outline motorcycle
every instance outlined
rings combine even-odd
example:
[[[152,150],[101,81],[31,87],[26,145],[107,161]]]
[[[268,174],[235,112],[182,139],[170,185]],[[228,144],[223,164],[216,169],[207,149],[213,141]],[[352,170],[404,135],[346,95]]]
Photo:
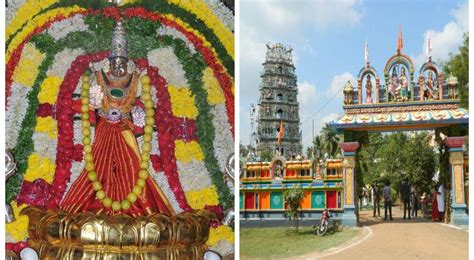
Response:
[[[319,223],[316,230],[316,235],[320,236],[324,236],[326,233],[328,229],[330,214],[329,210],[327,208],[322,212]]]

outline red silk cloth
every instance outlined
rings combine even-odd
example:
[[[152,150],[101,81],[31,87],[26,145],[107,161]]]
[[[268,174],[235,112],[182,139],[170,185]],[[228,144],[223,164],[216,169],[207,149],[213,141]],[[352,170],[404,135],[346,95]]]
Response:
[[[127,198],[127,196],[132,190],[136,182],[140,168],[140,160],[133,148],[129,146],[122,135],[122,131],[131,131],[131,124],[127,119],[116,123],[109,122],[101,117],[96,125],[94,139],[92,150],[97,178],[101,183],[106,196],[115,201],[121,201]],[[113,211],[111,207],[105,208],[101,201],[97,199],[90,180],[88,178],[88,173],[85,168],[82,173],[73,184],[63,200],[60,204],[60,208],[71,213],[75,213],[86,211],[110,215],[121,214],[125,214],[133,216],[149,215],[157,213],[172,215],[173,211],[168,201],[160,189],[151,177],[147,178],[146,183],[141,196],[132,204],[131,208],[127,210]]]

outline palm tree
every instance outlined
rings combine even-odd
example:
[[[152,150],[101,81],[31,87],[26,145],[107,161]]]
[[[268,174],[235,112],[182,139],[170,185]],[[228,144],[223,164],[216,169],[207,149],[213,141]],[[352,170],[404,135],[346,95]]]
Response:
[[[326,153],[328,154],[330,158],[334,158],[339,152],[340,148],[339,147],[340,138],[338,134],[330,128],[328,124],[326,122],[326,125],[322,128],[321,133],[321,146],[322,154]]]

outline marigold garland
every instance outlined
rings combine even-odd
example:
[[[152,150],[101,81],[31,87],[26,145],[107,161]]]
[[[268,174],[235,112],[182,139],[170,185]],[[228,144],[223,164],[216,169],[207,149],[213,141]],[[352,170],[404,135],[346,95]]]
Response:
[[[27,43],[24,47],[18,64],[13,75],[13,79],[14,81],[23,85],[27,87],[31,87],[34,83],[37,76],[39,72],[39,66],[46,56],[38,50],[33,43]]]
[[[208,94],[207,100],[211,105],[215,105],[225,103],[225,98],[219,83],[216,78],[215,79],[212,69],[209,68],[209,67],[204,70],[203,77],[203,82]]]
[[[47,133],[49,137],[53,139],[57,138],[57,132],[58,134],[57,127],[57,122],[50,116],[46,117],[38,117],[37,120],[37,124],[35,128],[35,131],[40,132]]]
[[[189,162],[193,160],[194,159],[200,161],[204,159],[204,155],[202,151],[201,147],[197,142],[193,141],[189,142],[185,142],[182,140],[176,140],[175,143],[175,153],[176,159],[182,162]]]
[[[211,185],[210,187],[204,189],[198,190],[194,190],[186,192],[186,198],[190,206],[194,209],[201,209],[205,208],[206,205],[218,205],[219,203],[218,196],[215,185]]]
[[[43,157],[36,153],[32,153],[28,158],[28,168],[25,173],[24,180],[31,181],[31,182],[37,179],[41,178],[45,180],[46,182],[51,184],[53,182],[55,170],[56,166],[48,157]]]
[[[12,202],[11,204],[14,214],[16,221],[15,221],[11,223],[6,223],[5,225],[5,229],[6,233],[12,236],[15,241],[22,241],[28,238],[28,226],[29,220],[27,216],[22,216],[19,214],[21,210],[27,206],[28,205],[24,205],[18,206],[16,202]]]
[[[186,88],[180,88],[173,86],[168,86],[168,90],[170,95],[173,113],[176,116],[181,117],[185,117],[190,119],[194,119],[198,116],[198,111],[194,103],[194,98],[192,95],[190,90]]]
[[[58,77],[52,76],[48,76],[43,82],[40,87],[40,91],[38,95],[38,99],[41,104],[46,104],[44,103],[52,104],[56,103],[57,95],[59,91],[59,88],[62,82],[62,79]]]

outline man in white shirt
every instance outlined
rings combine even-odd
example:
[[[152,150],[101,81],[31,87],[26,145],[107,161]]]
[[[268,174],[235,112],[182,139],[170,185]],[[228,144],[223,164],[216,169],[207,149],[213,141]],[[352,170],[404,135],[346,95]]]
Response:
[[[437,200],[439,215],[439,221],[443,221],[444,217],[445,207],[445,195],[444,186],[445,185],[441,184],[438,189],[437,194]]]

